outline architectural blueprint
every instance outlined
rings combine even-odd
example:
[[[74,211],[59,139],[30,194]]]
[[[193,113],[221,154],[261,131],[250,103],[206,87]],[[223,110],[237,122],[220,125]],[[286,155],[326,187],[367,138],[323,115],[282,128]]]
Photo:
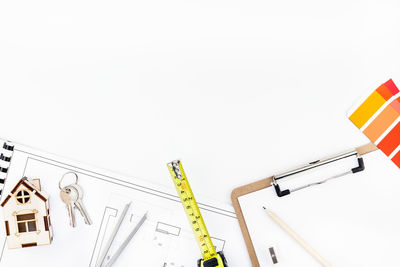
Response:
[[[2,196],[8,193],[15,182],[24,176],[41,179],[43,189],[50,194],[50,211],[51,221],[54,231],[54,242],[48,246],[41,246],[23,249],[9,250],[5,244],[5,228],[0,226],[1,244],[0,266],[15,267],[32,265],[51,266],[56,262],[58,267],[83,266],[94,267],[103,245],[123,207],[126,203],[131,202],[131,206],[112,247],[108,253],[112,253],[144,212],[148,212],[148,218],[116,262],[114,266],[158,266],[163,267],[170,266],[179,267],[196,266],[197,262],[201,255],[178,197],[171,182],[171,188],[166,188],[104,170],[69,160],[17,144],[13,144],[14,150],[5,179]],[[217,251],[223,250],[230,266],[250,266],[246,250],[235,214],[230,206],[210,202],[196,195],[203,216]],[[79,175],[78,183],[84,190],[83,202],[93,221],[93,225],[86,225],[79,213],[76,211],[77,228],[71,228],[68,223],[68,214],[64,204],[59,197],[58,183],[63,174],[71,170]],[[171,179],[166,167],[165,179]]]

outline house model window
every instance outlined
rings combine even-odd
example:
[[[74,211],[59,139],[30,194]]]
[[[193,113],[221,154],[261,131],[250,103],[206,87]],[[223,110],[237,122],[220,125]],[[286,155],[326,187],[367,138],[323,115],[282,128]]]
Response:
[[[18,192],[16,196],[18,202],[22,204],[28,203],[30,199],[30,194],[26,190],[22,190]]]
[[[18,229],[19,233],[29,232],[33,232],[37,230],[36,224],[35,215],[34,213],[28,213],[26,214],[16,215],[17,219]]]

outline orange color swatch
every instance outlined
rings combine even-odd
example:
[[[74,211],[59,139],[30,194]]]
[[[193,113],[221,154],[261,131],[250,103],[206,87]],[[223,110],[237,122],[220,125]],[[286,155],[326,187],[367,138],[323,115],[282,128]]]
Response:
[[[400,113],[395,110],[391,105],[388,105],[371,123],[363,132],[366,136],[368,136],[371,141],[374,142],[381,136],[400,115]]]
[[[400,112],[400,98],[399,98],[395,100],[390,104],[399,114]]]

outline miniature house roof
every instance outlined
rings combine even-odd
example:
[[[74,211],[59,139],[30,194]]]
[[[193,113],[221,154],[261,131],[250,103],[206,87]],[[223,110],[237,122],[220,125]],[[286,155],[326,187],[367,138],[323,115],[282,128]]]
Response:
[[[28,177],[23,177],[15,186],[11,191],[9,195],[7,196],[1,204],[2,207],[4,207],[13,194],[23,185],[25,188],[33,193],[40,199],[45,202],[48,200],[48,195],[43,192],[41,192],[39,183],[36,187],[32,182],[31,182],[26,178]]]

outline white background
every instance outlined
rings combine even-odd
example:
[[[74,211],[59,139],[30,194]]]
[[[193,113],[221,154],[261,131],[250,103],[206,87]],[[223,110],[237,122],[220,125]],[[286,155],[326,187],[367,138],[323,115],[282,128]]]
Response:
[[[0,101],[1,119],[0,136],[95,165],[173,187],[165,163],[180,157],[195,193],[228,203],[233,188],[304,162],[369,142],[346,117],[346,112],[360,96],[392,77],[400,86],[400,0],[321,1],[317,0],[212,1],[100,0],[96,1],[80,0],[60,1],[23,0],[0,2]]]

